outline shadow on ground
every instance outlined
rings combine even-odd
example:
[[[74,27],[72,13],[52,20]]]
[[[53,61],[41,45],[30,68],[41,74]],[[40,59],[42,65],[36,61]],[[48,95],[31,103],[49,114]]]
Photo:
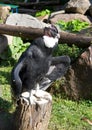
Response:
[[[12,130],[13,118],[13,114],[9,113],[8,111],[12,104],[12,103],[9,102],[4,100],[1,98],[0,99],[0,130]],[[4,108],[1,106],[5,106],[8,108]],[[2,104],[3,102],[3,105]]]

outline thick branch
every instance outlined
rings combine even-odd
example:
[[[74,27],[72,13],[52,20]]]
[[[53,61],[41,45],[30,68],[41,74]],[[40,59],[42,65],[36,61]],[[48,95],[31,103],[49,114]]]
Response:
[[[43,29],[35,28],[21,26],[17,26],[2,24],[0,24],[0,34],[5,34],[15,36],[17,36],[27,40],[32,40],[38,37],[43,35]],[[67,43],[69,45],[75,44],[76,45],[79,47],[86,47],[90,46],[90,45],[92,42],[92,37],[89,37],[82,35],[75,34],[62,31],[60,33],[60,43]]]
[[[0,34],[5,34],[13,36],[16,36],[27,39],[32,40],[35,38],[43,35],[43,29],[34,28],[21,26],[17,26],[2,24],[0,24]]]
[[[54,0],[50,1],[46,1],[38,2],[29,2],[25,3],[21,2],[17,2],[18,5],[22,7],[24,7],[31,8],[29,7],[33,8],[31,7],[36,7],[36,9],[40,7],[40,8],[43,7],[48,6],[59,5],[60,4],[59,0],[56,1]]]
[[[62,31],[64,32],[60,32],[60,42],[63,43],[61,44],[66,43],[71,46],[73,44],[74,44],[79,47],[84,47],[82,48],[90,46],[91,43],[92,45],[92,37],[91,36],[87,36],[80,34],[75,34],[66,32]]]

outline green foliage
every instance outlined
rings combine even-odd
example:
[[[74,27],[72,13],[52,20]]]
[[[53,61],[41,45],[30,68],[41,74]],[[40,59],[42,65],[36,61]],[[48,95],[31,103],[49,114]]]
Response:
[[[68,55],[73,59],[77,58],[79,56],[83,49],[81,48],[76,47],[78,46],[72,45],[72,47],[71,47],[66,44],[59,44],[57,49],[55,50],[54,55],[54,56],[67,55]]]
[[[14,37],[13,42],[13,44],[11,44],[9,50],[10,48],[11,54],[9,55],[13,57],[12,58],[16,60],[17,59],[18,59],[23,51],[25,51],[25,50],[29,45],[30,43],[23,44],[23,42],[20,37],[16,38],[18,37]]]
[[[62,30],[67,30],[71,32],[77,32],[89,26],[90,25],[86,22],[83,22],[77,19],[67,22],[61,21],[59,21],[57,23],[61,29]]]
[[[9,66],[2,66],[0,63],[0,90],[2,94],[2,98],[0,98],[0,109],[2,109],[4,111],[8,111],[9,112],[13,111],[14,107],[13,109],[13,106],[11,98],[10,82],[10,77],[11,67]]]
[[[82,48],[78,48],[76,45],[72,45],[71,47],[66,44],[59,44],[58,47],[54,53],[54,56],[63,55],[69,55],[71,59],[75,59],[80,55],[83,50]],[[80,30],[85,28],[88,27],[89,24],[87,22],[83,22],[77,19],[76,20],[68,21],[70,22],[58,21],[57,23],[62,30],[64,30],[72,32],[76,32],[80,31]]]
[[[35,16],[37,17],[42,16],[44,16],[48,14],[48,15],[52,12],[50,10],[47,9],[37,12]]]
[[[18,60],[18,59],[23,51],[25,51],[25,49],[31,44],[29,43],[23,44],[23,42],[20,37],[14,37],[13,39],[13,43],[9,45],[7,49],[6,48],[6,52],[5,50],[4,53],[0,55],[0,58],[5,61],[6,61],[11,64],[12,63],[14,63],[14,61]]]

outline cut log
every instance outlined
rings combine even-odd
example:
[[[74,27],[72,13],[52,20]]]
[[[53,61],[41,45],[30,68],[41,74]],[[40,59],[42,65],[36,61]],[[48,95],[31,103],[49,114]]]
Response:
[[[31,40],[32,40],[43,35],[43,29],[29,27],[19,26],[8,25],[4,24],[0,24],[0,34],[5,34],[15,36],[17,36],[30,41]],[[66,43],[71,46],[73,44],[74,44],[79,47],[86,47],[90,46],[91,43],[92,45],[92,38],[91,36],[87,36],[80,34],[76,34],[70,33],[63,31],[61,31],[60,34],[60,43],[62,44]]]
[[[55,1],[56,0],[52,0],[50,1],[35,2],[29,2],[25,3],[21,2],[17,2],[17,6],[18,5],[22,7],[28,8],[32,8],[31,9],[35,7],[37,10],[37,8],[41,9],[47,6],[52,6],[59,5],[60,4],[59,0]]]
[[[14,116],[14,120],[13,123],[14,121],[13,128],[11,129],[16,130],[47,130],[48,125],[51,113],[52,105],[52,98],[50,94],[44,91],[40,90],[33,90],[31,94],[31,97],[27,96],[28,94],[23,93],[21,98],[19,99],[17,108],[16,109]],[[27,99],[28,97],[29,99],[29,100]],[[28,93],[27,91],[26,93]]]

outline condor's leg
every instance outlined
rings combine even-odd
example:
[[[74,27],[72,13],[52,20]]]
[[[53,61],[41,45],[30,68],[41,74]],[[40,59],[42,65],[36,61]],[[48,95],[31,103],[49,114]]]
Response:
[[[70,65],[70,60],[69,56],[59,56],[57,57],[53,57],[52,59],[52,63],[47,73],[44,78],[40,83],[40,89],[46,90],[54,81],[58,79],[63,77],[67,71]]]
[[[47,77],[49,77],[50,80],[55,80],[62,77],[63,75],[64,77],[64,75],[67,71],[70,65],[70,61],[71,61],[69,56],[59,56],[57,57],[52,57],[52,63],[49,70],[50,72],[50,70],[53,66],[53,69],[51,73],[49,74],[48,72]]]
[[[65,56],[62,56],[52,57],[52,65],[63,64],[66,66],[69,66],[71,61],[69,56],[63,55]]]

